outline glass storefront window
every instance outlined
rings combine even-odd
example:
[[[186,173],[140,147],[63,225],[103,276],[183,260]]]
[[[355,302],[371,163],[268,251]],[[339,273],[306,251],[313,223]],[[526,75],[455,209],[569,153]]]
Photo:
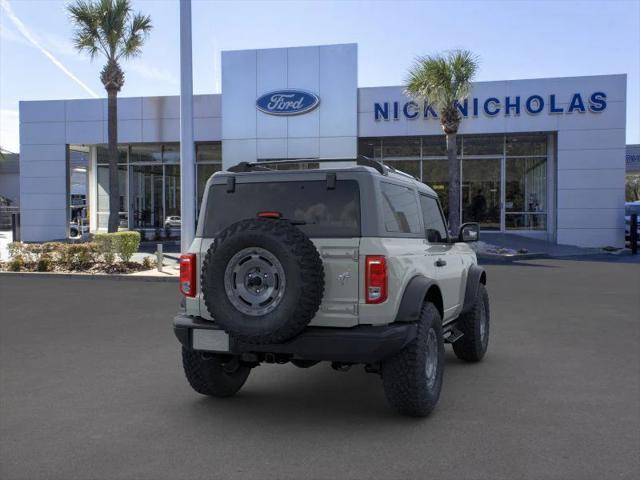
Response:
[[[217,142],[215,143],[201,143],[196,145],[196,162],[222,162],[221,142]]]
[[[103,145],[99,145],[96,147],[97,159],[97,164],[109,164],[108,146]],[[118,164],[127,164],[127,158],[128,150],[127,146],[118,146]]]
[[[505,160],[506,175],[505,186],[505,229],[523,229],[542,230],[546,229],[547,170],[547,162],[546,157],[531,157],[529,158],[509,158]]]
[[[504,149],[504,135],[465,135],[462,137],[463,143],[463,154],[465,157],[477,155],[503,155]]]
[[[508,230],[546,230],[546,224],[547,214],[513,214],[507,213],[505,216],[505,228]]]
[[[162,146],[162,157],[163,163],[180,163],[180,149],[179,144],[167,144]]]
[[[385,160],[384,164],[401,171],[409,174],[413,176],[420,181],[421,177],[421,162],[418,160]]]
[[[196,144],[196,185],[197,193],[196,211],[196,215],[199,215],[200,210],[206,184],[211,175],[218,171],[222,170],[222,159],[221,142],[213,142],[211,143],[200,143]]]
[[[547,136],[543,134],[523,134],[521,135],[508,135],[506,138],[506,156],[547,156]]]
[[[462,216],[463,222],[476,222],[480,224],[481,228],[491,230],[501,230],[501,158],[495,159],[463,159],[462,176]]]
[[[385,160],[410,159],[419,160],[421,157],[421,141],[420,137],[392,137],[383,139],[382,146],[382,159]]]
[[[97,201],[98,227],[106,229],[108,225],[109,207],[109,169],[107,165],[97,165]],[[127,228],[128,224],[128,194],[127,165],[118,165],[119,193],[119,204],[120,228]]]
[[[134,228],[162,228],[164,219],[163,206],[163,166],[159,165],[135,165],[131,167],[131,187],[132,199],[131,212],[133,219],[132,223]]]
[[[380,160],[382,159],[382,143],[380,138],[360,138],[358,141],[358,154],[365,156],[371,159]]]
[[[180,165],[166,165],[165,168],[164,182],[165,194],[165,217],[174,216],[181,216],[180,204]]]
[[[424,157],[433,156],[446,156],[446,139],[444,135],[438,136],[428,136],[422,137],[422,154]],[[458,153],[460,153],[461,147],[461,141],[458,137],[457,146]]]
[[[444,214],[448,218],[449,185],[448,168],[448,160],[423,160],[422,165],[422,181],[434,190],[438,194]]]
[[[212,174],[222,169],[221,163],[213,163],[211,164],[201,164],[197,165],[197,209],[198,213],[201,205],[205,187],[206,187],[206,183]]]
[[[157,144],[137,144],[131,146],[130,161],[132,163],[149,163],[154,162],[159,164],[162,160],[162,146]]]
[[[506,135],[459,135],[457,143],[458,155],[462,164],[461,175],[462,221],[478,221],[483,229],[499,230],[522,229],[543,230],[547,228],[547,161],[548,133],[522,133]],[[358,153],[380,160],[393,167],[414,175],[432,188],[439,196],[444,212],[448,217],[448,162],[446,158],[446,139],[444,135],[416,137],[393,137],[359,138],[358,143]],[[419,158],[421,162],[412,162],[411,158]]]

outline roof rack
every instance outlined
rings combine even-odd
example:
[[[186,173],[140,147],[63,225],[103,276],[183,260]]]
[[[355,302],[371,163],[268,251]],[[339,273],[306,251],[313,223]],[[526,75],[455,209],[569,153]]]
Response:
[[[306,158],[279,160],[272,160],[253,162],[242,162],[227,169],[228,172],[238,173],[260,171],[270,171],[269,165],[292,164],[308,162],[309,163],[355,162],[356,165],[365,166],[373,168],[383,175],[387,175],[390,167],[384,165],[377,161],[361,155],[356,158],[330,158],[326,159],[314,158]]]

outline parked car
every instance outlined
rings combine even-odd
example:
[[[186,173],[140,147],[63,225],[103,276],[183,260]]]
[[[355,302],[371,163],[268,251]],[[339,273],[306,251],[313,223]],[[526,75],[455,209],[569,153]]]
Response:
[[[181,217],[179,216],[169,216],[165,219],[164,226],[166,228],[180,228],[181,226]]]
[[[631,215],[634,214],[638,215],[638,238],[640,243],[640,201],[636,201],[632,202],[625,202],[625,241],[628,242],[630,241],[630,223]]]
[[[454,237],[449,233],[436,192],[410,175],[365,158],[358,158],[353,167],[294,170],[269,169],[269,165],[244,163],[213,175],[207,183],[194,242],[180,260],[180,289],[184,297],[184,310],[174,318],[174,331],[182,346],[183,366],[188,382],[197,393],[217,397],[233,396],[244,384],[252,368],[262,363],[288,363],[304,369],[328,360],[336,371],[363,363],[367,372],[380,374],[389,404],[405,416],[426,416],[438,402],[443,379],[445,343],[451,343],[458,358],[472,363],[482,360],[488,348],[490,316],[486,274],[468,243],[479,239],[478,223],[464,224]]]

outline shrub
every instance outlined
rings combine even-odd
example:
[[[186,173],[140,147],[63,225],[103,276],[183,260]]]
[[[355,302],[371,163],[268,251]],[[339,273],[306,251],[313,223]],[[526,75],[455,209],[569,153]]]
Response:
[[[94,237],[94,241],[97,246],[98,253],[102,256],[103,261],[109,265],[113,264],[115,258],[115,254],[113,240],[113,234],[107,233],[97,233]]]
[[[43,254],[38,260],[36,267],[37,272],[47,272],[51,271],[53,266],[53,262],[51,258],[48,254]]]
[[[133,254],[137,252],[140,244],[140,236],[139,232],[131,231],[126,232],[119,232],[113,233],[113,241],[114,251],[116,252],[123,262],[129,262]]]
[[[152,257],[147,256],[143,258],[142,263],[143,268],[147,270],[154,268],[155,268],[156,264],[156,261],[152,259]]]
[[[69,270],[81,270],[89,267],[96,262],[98,258],[98,249],[96,243],[80,243],[76,244],[65,244],[60,253],[60,262],[63,267]]]
[[[8,270],[14,272],[18,272],[22,270],[24,268],[25,264],[23,257],[21,255],[17,254],[18,255],[13,256],[11,260],[8,263]]]
[[[9,256],[10,258],[14,258],[18,256],[20,256],[24,253],[26,246],[27,245],[21,242],[12,242],[7,245]]]

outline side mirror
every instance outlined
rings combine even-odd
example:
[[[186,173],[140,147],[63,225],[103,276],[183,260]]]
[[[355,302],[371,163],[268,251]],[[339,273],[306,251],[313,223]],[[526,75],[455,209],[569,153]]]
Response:
[[[480,228],[478,223],[466,223],[461,225],[458,237],[458,242],[474,242],[479,240],[480,234]]]

